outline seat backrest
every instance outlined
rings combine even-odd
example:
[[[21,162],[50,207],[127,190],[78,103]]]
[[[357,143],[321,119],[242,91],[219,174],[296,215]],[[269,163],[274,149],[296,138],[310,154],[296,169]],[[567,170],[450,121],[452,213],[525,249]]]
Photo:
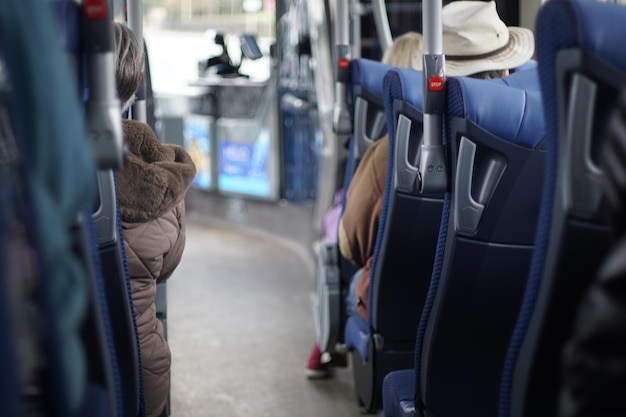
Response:
[[[415,333],[431,274],[443,200],[443,195],[421,195],[416,187],[417,173],[416,163],[423,132],[422,121],[422,73],[411,69],[392,69],[384,77],[385,108],[389,133],[389,157],[387,167],[387,177],[377,238],[373,257],[369,299],[369,320],[372,330],[384,339],[385,349],[393,350],[394,343],[399,343],[398,349],[413,350]]]
[[[416,360],[417,395],[423,408],[434,415],[451,416],[496,416],[500,378],[511,331],[515,323],[529,268],[540,201],[544,154],[540,146],[545,134],[540,92],[535,89],[531,77],[524,82],[517,80],[518,88],[510,87],[505,80],[482,80],[471,78],[452,78],[447,81],[447,111],[444,121],[444,137],[449,151],[451,186],[437,249],[438,253],[428,296],[432,303],[422,314]]]
[[[96,342],[91,342],[88,350],[90,371],[93,376],[108,372],[108,377],[112,380],[118,414],[126,416],[138,416],[141,408],[140,369],[140,360],[137,333],[129,286],[129,279],[124,267],[123,245],[117,217],[117,200],[112,169],[104,169],[97,172],[98,193],[91,219],[84,219],[90,228],[83,233],[85,250],[82,255],[91,262],[96,279],[96,287],[93,292],[93,298],[100,303],[98,310],[91,313],[90,321],[91,325],[86,327],[94,339],[98,330],[105,333],[105,340],[109,343],[107,355],[109,359],[108,369],[95,371],[95,367],[102,366],[94,351],[97,347]],[[114,36],[110,27],[104,27],[111,21],[97,21],[92,28],[97,36],[84,37],[88,23],[86,15],[74,1],[55,0],[51,2],[55,11],[62,40],[67,53],[75,59],[96,60],[97,48],[86,43],[98,37]],[[114,79],[113,72],[91,73],[82,80],[87,91],[100,90],[99,96],[91,95],[92,101],[105,98],[104,90],[114,97],[116,93],[107,90],[115,87],[99,76]],[[107,125],[101,122],[115,116],[108,113],[103,117],[98,115],[97,111],[106,111],[105,103],[86,103],[93,108],[85,110],[90,127],[100,128]],[[95,146],[96,158],[101,154],[107,158],[98,158],[99,162],[112,159],[112,150]],[[111,20],[112,10],[106,9],[106,16]],[[82,33],[83,42],[77,42]],[[121,118],[114,121],[121,125]]]
[[[528,91],[540,91],[539,78],[538,70],[536,64],[530,68],[518,71],[517,71],[506,77],[493,79],[489,81],[494,83],[522,89]]]
[[[570,333],[574,314],[581,297],[607,249],[608,231],[601,218],[602,180],[598,150],[601,146],[606,118],[617,97],[618,87],[626,82],[626,56],[623,52],[624,23],[626,19],[626,7],[614,4],[573,0],[552,0],[543,6],[537,17],[537,53],[547,132],[546,151],[546,171],[540,216],[531,268],[521,308],[509,348],[502,380],[500,403],[500,416],[541,416],[556,415],[555,403],[559,382],[559,358],[564,341]]]
[[[379,62],[367,59],[356,59],[350,62],[351,75],[350,86],[351,90],[353,117],[353,135],[350,140],[349,145],[348,157],[344,179],[343,192],[344,198],[343,207],[345,207],[345,197],[353,176],[363,156],[369,147],[387,132],[383,101],[383,78],[387,71],[393,67]],[[349,282],[352,275],[356,272],[356,268],[344,258],[339,256],[341,276],[344,282]]]
[[[79,218],[94,197],[96,165],[89,145],[85,139],[86,133],[77,84],[62,48],[67,42],[59,42],[59,33],[50,2],[6,0],[0,4],[0,48],[10,83],[10,113],[14,129],[23,187],[20,191],[23,204],[17,212],[25,228],[27,237],[35,252],[36,260],[30,263],[31,306],[37,317],[35,330],[44,366],[37,379],[29,372],[29,383],[40,383],[35,403],[51,415],[97,415],[100,410],[111,412],[110,390],[106,376],[96,373],[105,371],[106,348],[86,334],[99,338],[97,324],[93,333],[85,332],[85,327],[99,307],[92,296],[94,285],[89,263],[75,246],[80,240]],[[70,11],[74,2],[65,2],[67,16],[73,16]],[[96,351],[91,350],[91,341],[96,342]]]
[[[121,392],[121,401],[124,415],[135,415],[139,414],[141,393],[140,384],[140,353],[134,313],[130,291],[130,282],[126,268],[122,234],[118,215],[117,198],[113,171],[107,170],[98,172],[99,203],[93,215],[98,254],[101,265],[101,271],[104,278],[104,289],[111,322],[111,328],[119,370],[119,380]]]
[[[353,133],[351,158],[352,174],[357,168],[358,164],[369,147],[387,132],[383,99],[383,79],[387,71],[393,67],[376,61],[365,59],[356,59],[351,62],[351,82],[353,114]]]
[[[624,346],[624,327],[626,296],[624,282],[626,278],[626,235],[624,226],[626,222],[626,184],[622,179],[626,177],[626,131],[624,127],[626,104],[626,90],[622,94],[610,120],[602,153],[602,168],[604,176],[604,203],[613,238],[608,252],[582,299],[572,326],[572,331],[562,350],[562,382],[558,399],[558,409],[556,415],[562,417],[573,417],[588,414],[591,409],[595,415],[623,415],[623,389],[626,375],[623,371],[626,358],[626,350]]]

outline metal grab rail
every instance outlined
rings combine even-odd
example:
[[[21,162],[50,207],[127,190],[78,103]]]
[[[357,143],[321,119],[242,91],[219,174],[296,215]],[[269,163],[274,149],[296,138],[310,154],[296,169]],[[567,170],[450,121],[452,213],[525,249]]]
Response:
[[[424,43],[423,57],[424,79],[424,135],[418,164],[417,189],[424,194],[445,192],[448,187],[448,173],[441,131],[442,115],[445,109],[445,57],[443,53],[442,14],[442,0],[427,0],[422,3],[422,19]],[[333,111],[333,131],[338,134],[351,134],[353,129],[347,94],[348,90],[350,60],[355,54],[352,41],[356,42],[356,39],[350,39],[350,28],[353,27],[353,38],[357,36],[354,23],[358,18],[352,20],[353,15],[360,13],[360,9],[355,4],[355,0],[341,0],[336,2],[336,9],[334,26],[336,55],[335,70],[335,103]],[[388,16],[384,0],[373,0],[372,7],[379,40],[383,53],[391,46],[392,40]]]
[[[350,32],[349,0],[339,0],[336,4],[336,9],[334,29],[335,39],[335,105],[333,111],[333,129],[336,134],[350,134],[352,130],[351,112],[348,106],[347,92],[347,87],[350,77],[350,73],[349,64],[352,57],[350,39]]]
[[[386,10],[385,0],[372,0],[373,11],[374,19],[375,26],[377,31],[380,44],[383,53],[392,46],[393,40],[389,24],[388,14]]]
[[[444,192],[448,189],[447,169],[441,129],[442,123],[442,115],[445,109],[446,100],[445,89],[445,57],[443,53],[442,14],[442,0],[425,0],[422,9],[424,47],[423,54],[424,84],[423,88],[424,100],[424,132],[418,169],[417,188],[422,193],[439,193]]]
[[[86,122],[97,163],[100,169],[118,169],[123,166],[124,152],[124,146],[120,116],[120,104],[117,94],[115,80],[114,41],[113,28],[106,0],[85,0],[82,5],[81,22],[81,52],[85,64],[86,86],[88,93],[86,105]]]

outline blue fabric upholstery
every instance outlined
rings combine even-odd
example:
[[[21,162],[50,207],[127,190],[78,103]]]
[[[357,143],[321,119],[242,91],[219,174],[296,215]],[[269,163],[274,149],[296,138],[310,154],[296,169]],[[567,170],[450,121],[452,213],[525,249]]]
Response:
[[[536,70],[538,65],[537,61],[532,59],[518,67],[514,68],[511,72],[513,73],[520,72],[532,69]]]
[[[385,417],[415,417],[415,405],[414,401],[415,383],[414,369],[390,372],[385,378],[383,384],[383,395],[384,413]]]
[[[382,81],[387,71],[395,67],[393,67],[376,61],[361,58],[352,60],[350,64],[351,70],[351,86],[359,86],[364,88],[376,97],[383,97],[383,85]]]
[[[491,82],[498,84],[499,83],[512,87],[516,88],[520,88],[529,91],[540,91],[539,79],[538,70],[536,66],[517,72],[515,72],[510,75],[506,77],[491,80]]]
[[[485,81],[467,77],[451,78],[447,84],[448,92],[448,104],[450,108],[448,112],[448,117],[461,117],[471,121],[498,137],[513,143],[529,148],[535,148],[545,136],[545,131],[541,100],[541,93],[537,91],[530,91],[501,85],[500,80]],[[532,87],[534,80],[530,76],[528,80]],[[507,100],[498,99],[506,94]],[[494,101],[499,104],[494,106]]]
[[[357,349],[361,354],[364,361],[368,361],[368,346],[370,331],[368,325],[358,314],[355,314],[349,318],[346,324],[345,331],[345,336],[346,348],[349,350]]]
[[[558,142],[556,62],[557,53],[564,49],[581,48],[603,59],[610,64],[622,70],[626,70],[626,56],[623,45],[624,23],[626,19],[626,8],[620,5],[576,0],[553,0],[546,3],[539,12],[536,25],[540,83],[543,94],[544,110],[547,129],[545,177],[542,202],[531,267],[522,304],[508,350],[501,385],[499,413],[500,417],[507,417],[511,415],[511,408],[514,374],[520,351],[535,308],[546,264],[553,213],[559,155]]]
[[[393,125],[395,124],[393,112],[393,104],[394,100],[400,100],[406,102],[416,109],[421,111],[423,107],[423,80],[422,73],[411,69],[397,68],[393,68],[387,72],[383,81],[385,93],[384,98],[384,103],[388,124]],[[390,137],[396,133],[390,132]]]
[[[527,161],[540,168],[542,157],[537,149],[545,135],[540,93],[536,89],[536,80],[520,72],[515,84],[523,88],[513,88],[502,80],[480,80],[467,77],[447,79],[447,110],[444,123],[444,141],[450,145],[452,191],[446,198],[435,264],[428,295],[418,329],[415,362],[415,403],[428,409],[431,405],[441,413],[450,415],[474,401],[479,403],[474,412],[486,415],[497,406],[498,386],[509,334],[513,326],[526,275],[524,267],[529,262],[538,209],[539,190],[535,186],[534,196],[525,201],[524,195],[532,192],[518,185],[518,178],[540,184],[540,170],[534,170],[534,176],[526,177]],[[507,162],[489,203],[485,203],[485,212],[474,235],[466,237],[459,233],[457,215],[453,215],[457,202],[455,174],[459,163],[456,159],[460,140],[458,129],[473,143],[489,152],[503,155]],[[494,322],[479,324],[472,339],[472,318],[481,319],[492,317]],[[490,353],[470,360],[467,355],[481,351]],[[532,226],[515,229],[516,219]],[[501,250],[514,264],[499,260]],[[440,409],[447,401],[450,410]],[[473,380],[477,384],[461,389]],[[506,283],[499,278],[503,275],[508,275]],[[422,392],[428,393],[428,398],[422,398]],[[517,187],[517,191],[510,190],[513,185]],[[527,205],[519,208],[518,202]]]

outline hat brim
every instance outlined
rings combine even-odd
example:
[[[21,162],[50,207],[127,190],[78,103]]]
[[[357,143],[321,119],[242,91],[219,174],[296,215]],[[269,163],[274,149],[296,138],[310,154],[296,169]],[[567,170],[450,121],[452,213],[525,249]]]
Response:
[[[470,59],[454,60],[446,58],[445,67],[447,76],[467,76],[486,71],[512,69],[520,66],[532,58],[535,47],[534,36],[531,30],[519,27],[508,27],[509,31],[509,41],[505,49],[489,57],[482,57],[474,60]]]

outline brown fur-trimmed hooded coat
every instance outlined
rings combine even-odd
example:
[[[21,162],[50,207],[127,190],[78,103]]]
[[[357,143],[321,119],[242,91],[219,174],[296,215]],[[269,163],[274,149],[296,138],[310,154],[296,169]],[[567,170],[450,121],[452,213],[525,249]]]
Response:
[[[385,189],[389,151],[388,136],[386,135],[374,143],[365,153],[353,176],[347,191],[345,207],[340,221],[339,232],[339,241],[340,251],[343,256],[363,271],[356,285],[355,296],[355,302],[357,311],[364,320],[368,320],[368,308],[371,268],[382,208],[382,202]]]
[[[185,244],[184,197],[196,172],[195,167],[189,155],[179,146],[161,144],[149,126],[136,121],[123,120],[123,133],[129,149],[125,167],[116,174],[118,196],[123,229],[124,241],[140,343],[147,417],[156,417],[163,411],[170,386],[170,373],[171,355],[163,334],[162,323],[157,319],[155,303],[157,285],[170,277],[180,261]]]

